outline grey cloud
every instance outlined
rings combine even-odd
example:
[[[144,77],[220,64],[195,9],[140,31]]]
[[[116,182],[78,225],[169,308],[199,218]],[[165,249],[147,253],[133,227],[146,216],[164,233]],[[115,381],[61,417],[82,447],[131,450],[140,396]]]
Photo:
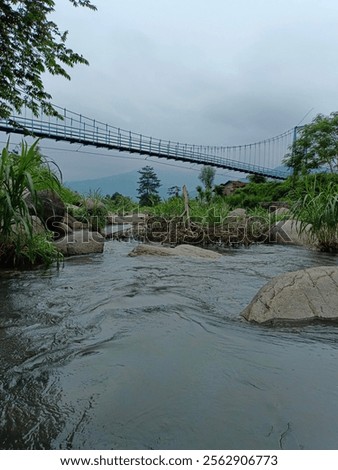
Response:
[[[249,143],[275,135],[297,124],[310,109],[327,114],[333,110],[338,100],[338,70],[336,59],[338,5],[336,0],[293,0],[237,0],[231,3],[220,0],[160,0],[120,0],[105,2],[97,0],[99,10],[96,14],[67,6],[64,10],[57,10],[56,21],[60,20],[70,32],[71,46],[88,57],[91,66],[71,69],[72,82],[53,77],[46,77],[46,85],[56,103],[113,125],[161,138],[191,143],[216,145]],[[116,171],[121,171],[121,166],[115,165]],[[102,172],[108,171],[102,163]]]

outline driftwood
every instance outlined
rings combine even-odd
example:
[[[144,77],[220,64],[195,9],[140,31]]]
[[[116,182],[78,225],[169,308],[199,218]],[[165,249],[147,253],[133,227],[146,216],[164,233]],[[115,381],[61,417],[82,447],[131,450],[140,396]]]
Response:
[[[184,201],[184,211],[181,216],[184,219],[182,220],[186,220],[186,227],[189,231],[191,227],[190,222],[190,211],[188,194],[187,189],[185,185],[183,185],[182,190],[183,197]]]
[[[247,246],[253,243],[262,243],[268,239],[269,227],[261,218],[243,216],[242,214],[234,214],[234,211],[220,223],[203,223],[192,220],[190,213],[189,200],[186,187],[184,184],[182,191],[184,202],[184,211],[179,217],[166,218],[158,216],[150,216],[145,220],[145,224],[140,233],[134,234],[135,237],[145,242],[158,242],[167,245],[190,244],[204,246],[212,245],[227,246],[237,246],[242,245]]]
[[[238,246],[242,245],[247,246],[254,243],[261,243],[267,241],[268,237],[268,226],[256,219],[252,218],[246,218],[246,219],[230,217],[226,219],[220,224],[202,224],[189,220],[188,226],[186,215],[177,217],[169,219],[157,216],[147,217],[143,230],[139,233],[134,233],[134,237],[145,242],[157,242],[166,245],[170,245],[187,244],[203,246],[217,245],[222,246]]]
[[[184,210],[180,216],[169,218],[158,216],[147,216],[142,224],[135,224],[127,230],[120,231],[111,235],[112,239],[121,240],[136,239],[145,242],[155,242],[173,246],[182,244],[186,244],[204,246],[216,245],[221,246],[238,246],[242,245],[247,246],[253,243],[261,243],[268,240],[269,227],[262,218],[248,217],[233,212],[220,223],[202,223],[192,219],[190,212],[188,193],[185,184],[182,189],[184,203]]]

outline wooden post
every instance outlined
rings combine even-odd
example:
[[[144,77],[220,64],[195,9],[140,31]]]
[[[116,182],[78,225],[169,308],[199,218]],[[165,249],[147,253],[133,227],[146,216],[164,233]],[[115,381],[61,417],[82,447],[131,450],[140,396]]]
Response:
[[[190,231],[190,213],[189,202],[188,193],[185,185],[183,185],[182,190],[182,192],[184,200],[184,211],[182,215],[183,217],[186,216],[187,226],[187,227]]]

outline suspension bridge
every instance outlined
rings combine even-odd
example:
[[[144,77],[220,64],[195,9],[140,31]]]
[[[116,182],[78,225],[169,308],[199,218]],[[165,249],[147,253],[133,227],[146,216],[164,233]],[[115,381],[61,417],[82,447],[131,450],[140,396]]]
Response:
[[[148,156],[197,164],[207,165],[249,174],[254,174],[276,179],[286,179],[289,174],[286,168],[281,169],[282,161],[296,137],[297,128],[291,129],[275,137],[251,144],[232,146],[217,146],[186,144],[151,137],[109,125],[82,115],[54,105],[59,115],[55,117],[44,115],[42,111],[37,118],[30,110],[24,109],[20,114],[14,115],[7,119],[0,119],[0,131],[56,140],[76,143]]]

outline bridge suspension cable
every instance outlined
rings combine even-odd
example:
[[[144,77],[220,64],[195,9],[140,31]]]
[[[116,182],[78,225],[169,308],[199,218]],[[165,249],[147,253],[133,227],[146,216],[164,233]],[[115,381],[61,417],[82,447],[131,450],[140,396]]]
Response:
[[[292,143],[294,135],[294,129],[289,130],[277,136],[255,143],[233,146],[221,146],[199,145],[175,142],[147,136],[107,124],[54,105],[60,116],[46,116],[42,111],[38,118],[24,108],[20,114],[14,115],[7,119],[0,119],[0,131],[11,133],[27,134],[42,138],[47,138],[111,149],[132,153],[193,163],[208,165],[246,173],[257,174],[278,179],[285,179],[288,175],[287,171],[279,168],[283,158]]]

